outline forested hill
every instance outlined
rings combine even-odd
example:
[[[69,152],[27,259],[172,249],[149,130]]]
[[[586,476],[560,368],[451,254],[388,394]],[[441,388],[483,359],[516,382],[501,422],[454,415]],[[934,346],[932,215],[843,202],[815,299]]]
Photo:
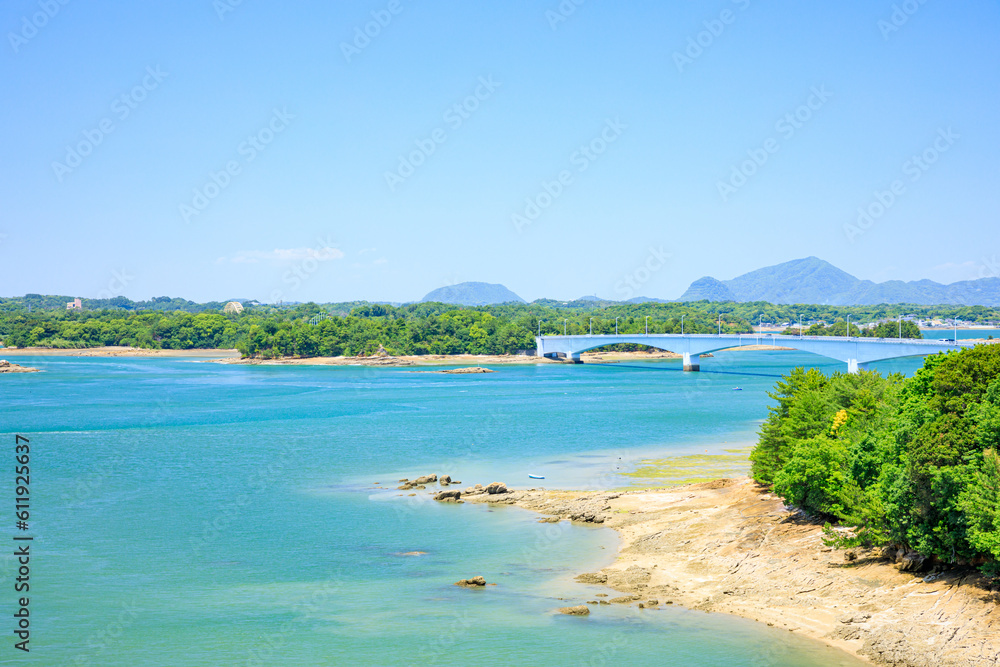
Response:
[[[753,478],[769,485],[788,502],[854,530],[847,536],[827,529],[831,542],[844,546],[889,546],[891,553],[906,552],[906,567],[920,572],[940,564],[977,565],[985,572],[1000,575],[1000,371],[1000,345],[984,345],[962,351],[928,357],[923,368],[910,379],[868,372],[827,376],[815,370],[797,369],[780,381],[771,396],[775,400],[751,457]]]
[[[1000,310],[990,308],[885,306],[851,308],[807,305],[781,306],[763,303],[667,303],[611,304],[604,302],[574,302],[568,306],[555,302],[468,307],[437,303],[424,303],[396,306],[369,303],[307,304],[280,307],[248,303],[241,314],[221,314],[221,308],[194,313],[174,310],[132,310],[127,308],[67,311],[64,304],[56,310],[28,310],[21,301],[16,308],[0,311],[0,341],[4,346],[69,348],[120,345],[164,349],[235,348],[252,357],[370,355],[382,346],[392,354],[504,354],[533,348],[535,333],[614,333],[616,324],[621,333],[645,332],[648,318],[649,333],[714,333],[720,328],[727,333],[749,333],[756,322],[793,322],[801,316],[808,335],[841,335],[847,332],[845,320],[850,317],[852,335],[862,334],[855,324],[883,319],[894,320],[878,328],[864,331],[864,335],[892,336],[920,336],[915,326],[904,321],[901,330],[895,317],[910,313],[922,317],[957,317],[967,321],[1000,320]],[[813,320],[822,320],[828,324],[809,326]]]

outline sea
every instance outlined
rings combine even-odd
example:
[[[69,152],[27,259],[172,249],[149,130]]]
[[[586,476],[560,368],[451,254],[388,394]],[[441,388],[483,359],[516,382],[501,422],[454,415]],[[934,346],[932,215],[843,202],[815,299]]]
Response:
[[[863,664],[847,654],[790,632],[736,617],[673,606],[654,610],[612,605],[594,607],[589,617],[558,616],[553,610],[614,592],[574,581],[575,575],[613,564],[617,534],[605,527],[543,524],[525,509],[474,504],[440,504],[396,489],[399,479],[445,473],[465,486],[501,481],[518,488],[614,489],[632,484],[624,475],[647,459],[750,448],[769,404],[768,391],[784,371],[810,364],[829,372],[843,370],[841,363],[793,351],[717,352],[697,373],[683,373],[679,361],[494,366],[490,374],[448,375],[410,367],[258,366],[227,365],[182,358],[17,357],[44,372],[0,377],[0,435],[6,473],[0,564],[1,664],[78,666],[329,665],[466,665],[500,661],[520,665],[846,666]],[[15,524],[15,446],[28,447],[29,496],[23,529]],[[18,648],[20,598],[27,597],[29,653]],[[878,370],[911,374],[921,361],[908,358],[874,365]],[[479,575],[495,586],[470,591],[454,581]],[[30,553],[27,576],[14,552],[27,543]],[[14,592],[24,576],[30,590]]]

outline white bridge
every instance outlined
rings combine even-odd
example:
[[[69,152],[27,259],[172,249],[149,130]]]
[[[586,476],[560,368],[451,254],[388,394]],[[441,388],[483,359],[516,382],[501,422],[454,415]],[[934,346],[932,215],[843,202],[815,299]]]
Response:
[[[725,349],[750,345],[766,345],[797,349],[845,362],[852,374],[872,362],[894,358],[922,356],[975,346],[973,342],[899,338],[889,339],[858,337],[801,336],[754,333],[750,334],[615,334],[591,335],[556,335],[536,336],[537,355],[580,363],[581,353],[594,348],[618,344],[642,345],[682,354],[684,371],[699,371],[698,355]]]

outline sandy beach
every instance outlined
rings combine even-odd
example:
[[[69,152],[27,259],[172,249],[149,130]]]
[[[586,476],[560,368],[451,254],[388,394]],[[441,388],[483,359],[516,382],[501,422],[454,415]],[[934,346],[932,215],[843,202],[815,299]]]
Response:
[[[218,363],[250,365],[335,365],[389,366],[486,365],[563,364],[568,362],[563,360],[529,355],[482,355],[459,354],[455,355],[431,355],[405,356],[377,355],[366,357],[310,357],[306,358],[254,359],[229,358],[214,360]],[[626,361],[681,360],[683,356],[672,352],[655,350],[651,352],[584,352],[581,356],[582,363],[613,363]],[[777,350],[791,349],[762,345],[754,345],[731,349],[726,351]],[[711,354],[701,355],[710,358]]]
[[[21,348],[0,348],[0,356],[59,356],[82,357],[160,357],[177,358],[181,357],[210,358],[236,358],[240,356],[238,351],[234,349],[200,349],[178,350],[152,349],[121,346],[103,346],[105,347],[60,349],[35,347]]]
[[[572,520],[615,528],[621,539],[616,563],[602,570],[577,577],[583,583],[606,585],[620,595],[566,602],[575,605],[627,604],[648,609],[674,604],[697,610],[737,615],[819,640],[876,664],[919,667],[934,666],[992,667],[1000,663],[1000,595],[985,577],[970,569],[921,572],[902,572],[893,554],[857,549],[847,552],[826,547],[821,540],[821,524],[784,505],[780,499],[744,476],[662,490],[615,492],[572,492],[535,489],[492,495],[462,493],[463,501],[514,505],[544,514],[540,521]]]

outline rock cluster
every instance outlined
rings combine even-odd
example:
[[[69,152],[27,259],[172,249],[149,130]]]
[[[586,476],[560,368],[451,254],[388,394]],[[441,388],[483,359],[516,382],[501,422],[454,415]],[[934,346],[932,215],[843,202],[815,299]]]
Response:
[[[477,576],[470,578],[461,580],[455,583],[456,586],[471,588],[485,587],[488,584],[483,576]]]
[[[589,608],[585,605],[576,605],[578,606],[564,607],[557,609],[558,613],[566,615],[582,616],[586,616],[590,614]]]
[[[453,482],[449,475],[441,475],[440,480],[436,474],[430,474],[421,476],[413,480],[405,478],[398,480],[401,484],[397,489],[400,490],[420,490],[425,489],[428,484],[438,483],[442,486],[447,486],[461,482]]]
[[[479,494],[495,495],[506,494],[511,492],[503,482],[493,482],[484,487],[478,483],[475,486],[466,488],[463,493],[466,495],[481,495]]]
[[[10,362],[6,360],[0,360],[0,373],[17,373],[38,372],[38,368],[24,367]]]

